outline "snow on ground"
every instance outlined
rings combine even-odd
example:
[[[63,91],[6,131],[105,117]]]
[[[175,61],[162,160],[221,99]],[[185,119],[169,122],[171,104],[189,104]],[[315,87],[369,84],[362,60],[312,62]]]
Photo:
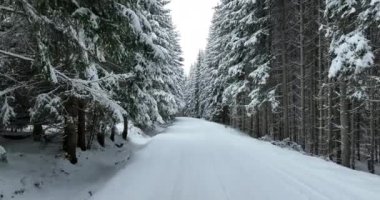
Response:
[[[132,127],[129,131],[129,143],[122,148],[116,147],[113,142],[107,139],[105,148],[98,146],[94,143],[94,148],[85,152],[79,152],[78,158],[79,162],[77,165],[72,165],[62,157],[61,143],[55,142],[45,144],[41,143],[32,142],[30,138],[22,140],[8,140],[0,137],[0,143],[7,151],[8,163],[0,163],[0,200],[6,200],[10,199],[19,200],[80,200],[89,199],[95,191],[104,186],[105,183],[121,169],[124,168],[134,149],[150,141],[139,129]]]
[[[275,146],[267,142],[256,140],[248,137],[233,129],[217,124],[196,119],[180,118],[167,131],[153,138],[147,146],[141,149],[130,159],[125,168],[121,170],[99,191],[94,194],[93,200],[117,200],[121,199],[140,200],[253,200],[352,200],[375,200],[380,198],[380,177],[363,172],[355,171],[321,159],[301,154],[297,152]]]

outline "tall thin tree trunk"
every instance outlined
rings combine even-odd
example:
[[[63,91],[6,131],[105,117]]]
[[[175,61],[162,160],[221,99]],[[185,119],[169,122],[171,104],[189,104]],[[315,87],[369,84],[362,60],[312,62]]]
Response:
[[[332,119],[333,115],[332,110],[332,89],[331,80],[330,83],[328,87],[328,105],[327,110],[328,108],[327,115],[327,140],[328,150],[327,154],[330,160],[332,160],[334,146],[333,148],[334,141],[333,140]]]
[[[76,164],[77,162],[76,152],[77,142],[77,134],[75,129],[75,125],[74,121],[72,117],[69,117],[69,118],[65,120],[65,132],[67,139],[67,153],[69,161],[73,164]]]
[[[305,71],[304,44],[304,16],[303,18],[304,12],[304,5],[303,0],[299,0],[300,14],[300,21],[299,30],[300,50],[300,88],[301,92],[300,96],[301,100],[301,114],[300,119],[301,117],[301,128],[300,132],[301,144],[303,148],[304,149],[305,149],[306,141],[306,120],[305,107],[306,109],[305,100]]]
[[[361,131],[360,130],[360,125],[361,119],[359,115],[357,113],[356,118],[356,124],[355,141],[355,148],[356,150],[357,160],[361,161],[360,146],[360,139],[361,141],[360,135]]]
[[[124,129],[122,133],[122,138],[125,140],[127,140],[128,134],[128,120],[127,116],[124,116],[124,123],[123,121],[124,125]]]
[[[282,23],[281,28],[282,32],[281,34],[282,50],[281,55],[282,69],[283,67],[282,74],[282,81],[283,101],[283,138],[281,139],[288,138],[289,138],[289,111],[288,90],[288,73],[287,56],[287,52],[286,29],[287,9],[287,0],[283,0],[281,1],[282,5]]]
[[[318,143],[319,143],[318,150],[319,154],[322,154],[322,152],[326,153],[325,151],[326,149],[321,150],[321,145],[326,143],[323,140],[325,139],[324,134],[324,99],[323,94],[324,96],[324,90],[323,86],[324,78],[323,73],[324,75],[323,58],[323,51],[322,38],[323,36],[321,32],[318,32],[318,69],[319,77],[318,84],[320,89],[319,90],[318,100],[319,118],[318,117],[319,122]],[[320,26],[322,23],[322,18],[323,18],[321,9],[322,7],[322,0],[318,0],[318,5],[317,9],[318,15],[318,25]]]
[[[69,160],[72,164],[76,164],[77,162],[76,152],[78,137],[75,125],[75,121],[77,118],[78,100],[73,97],[69,97],[65,104],[65,109],[67,113],[65,117],[65,125],[64,130],[65,134],[64,143],[64,149],[66,152]]]
[[[261,109],[263,113],[262,119],[263,117],[262,124],[262,134],[264,135],[268,135],[267,122],[268,120],[267,115],[266,102]]]
[[[351,168],[355,169],[355,149],[356,131],[356,111],[354,111],[356,105],[355,101],[352,101],[351,106],[351,112],[352,110],[351,117],[351,121],[350,126],[352,138],[351,136],[351,162]]]
[[[79,101],[78,106],[78,139],[77,144],[79,148],[83,151],[86,151],[86,117],[85,108],[85,104],[83,101]]]
[[[100,131],[97,133],[97,140],[99,144],[103,147],[105,147],[105,133],[106,129],[105,129],[104,125],[101,125]]]
[[[347,91],[347,86],[346,82],[343,80],[341,81],[340,82],[340,123],[341,121],[340,129],[341,141],[342,165],[348,167],[350,167],[351,150],[349,130],[348,108]]]
[[[261,137],[260,130],[260,114],[259,109],[256,108],[255,117],[255,123],[254,134],[256,138],[260,138]]]
[[[111,141],[113,141],[114,143],[115,139],[116,132],[117,130],[116,125],[113,125],[111,130],[111,134],[110,137]]]
[[[375,149],[376,147],[375,138],[376,140],[375,136],[374,111],[374,104],[373,102],[369,102],[369,123],[370,141],[370,156],[368,160],[368,169],[370,173],[375,173],[375,165],[374,167],[375,161]],[[370,97],[373,98],[373,89],[371,89],[370,94],[371,92]]]

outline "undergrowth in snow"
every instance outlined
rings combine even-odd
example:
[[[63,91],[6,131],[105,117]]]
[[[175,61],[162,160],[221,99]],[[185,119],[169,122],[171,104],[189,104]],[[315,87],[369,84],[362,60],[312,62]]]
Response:
[[[267,135],[264,136],[259,139],[265,141],[272,143],[270,144],[272,144],[280,147],[289,149],[304,153],[305,153],[303,149],[302,150],[302,146],[294,142],[293,142],[288,138],[285,139],[281,141],[277,141],[272,138],[271,136]]]

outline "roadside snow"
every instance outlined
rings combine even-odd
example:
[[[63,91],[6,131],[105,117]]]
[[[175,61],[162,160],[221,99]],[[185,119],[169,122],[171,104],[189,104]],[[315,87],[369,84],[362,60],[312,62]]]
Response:
[[[120,149],[114,143],[107,138],[106,144],[107,146],[103,148],[94,144],[94,148],[83,153],[78,149],[78,157],[79,163],[76,165],[71,165],[64,157],[61,150],[61,142],[48,143],[48,144],[32,142],[30,138],[22,140],[8,140],[0,137],[0,144],[4,146],[8,152],[8,163],[0,163],[0,200],[6,200],[10,199],[19,200],[82,200],[89,199],[95,191],[104,186],[104,184],[120,170],[124,168],[133,151],[143,144],[145,144],[149,141],[149,137],[145,136],[138,128],[131,126],[129,132],[129,143]]]
[[[374,200],[380,198],[380,177],[366,173],[352,170],[318,158],[304,155],[294,151],[278,147],[266,142],[253,139],[233,129],[217,124],[196,119],[184,118],[178,118],[177,122],[164,133],[154,137],[146,147],[138,151],[131,159],[123,170],[119,171],[115,177],[93,196],[93,200],[117,200],[121,199],[140,200],[239,200],[342,200]]]

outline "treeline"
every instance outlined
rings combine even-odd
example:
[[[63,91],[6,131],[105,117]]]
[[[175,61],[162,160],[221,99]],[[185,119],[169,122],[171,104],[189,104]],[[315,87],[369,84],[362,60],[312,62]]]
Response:
[[[124,123],[123,139],[127,138],[128,122],[145,129],[150,128],[157,122],[164,123],[172,119],[183,105],[181,84],[184,80],[183,74],[181,52],[178,42],[178,35],[174,29],[169,10],[165,7],[168,2],[164,0],[102,0],[98,1],[88,0],[71,0],[67,1],[45,0],[0,0],[0,129],[6,131],[20,129],[28,125],[33,125],[33,136],[35,140],[40,140],[46,127],[53,127],[63,134],[63,147],[72,163],[77,163],[76,152],[77,146],[84,150],[90,147],[94,137],[103,145],[106,133],[115,134],[114,124]]]
[[[257,138],[268,134],[275,140],[289,139],[301,145],[305,151],[315,155],[325,156],[345,166],[355,168],[355,160],[367,161],[369,171],[374,173],[374,164],[379,162],[380,152],[380,113],[379,67],[380,39],[379,30],[380,2],[367,0],[311,0],[307,1],[267,0],[246,1],[242,0],[222,0],[216,8],[206,50],[200,53],[198,61],[193,66],[187,84],[187,106],[184,113],[191,116],[204,118],[236,127]]]

